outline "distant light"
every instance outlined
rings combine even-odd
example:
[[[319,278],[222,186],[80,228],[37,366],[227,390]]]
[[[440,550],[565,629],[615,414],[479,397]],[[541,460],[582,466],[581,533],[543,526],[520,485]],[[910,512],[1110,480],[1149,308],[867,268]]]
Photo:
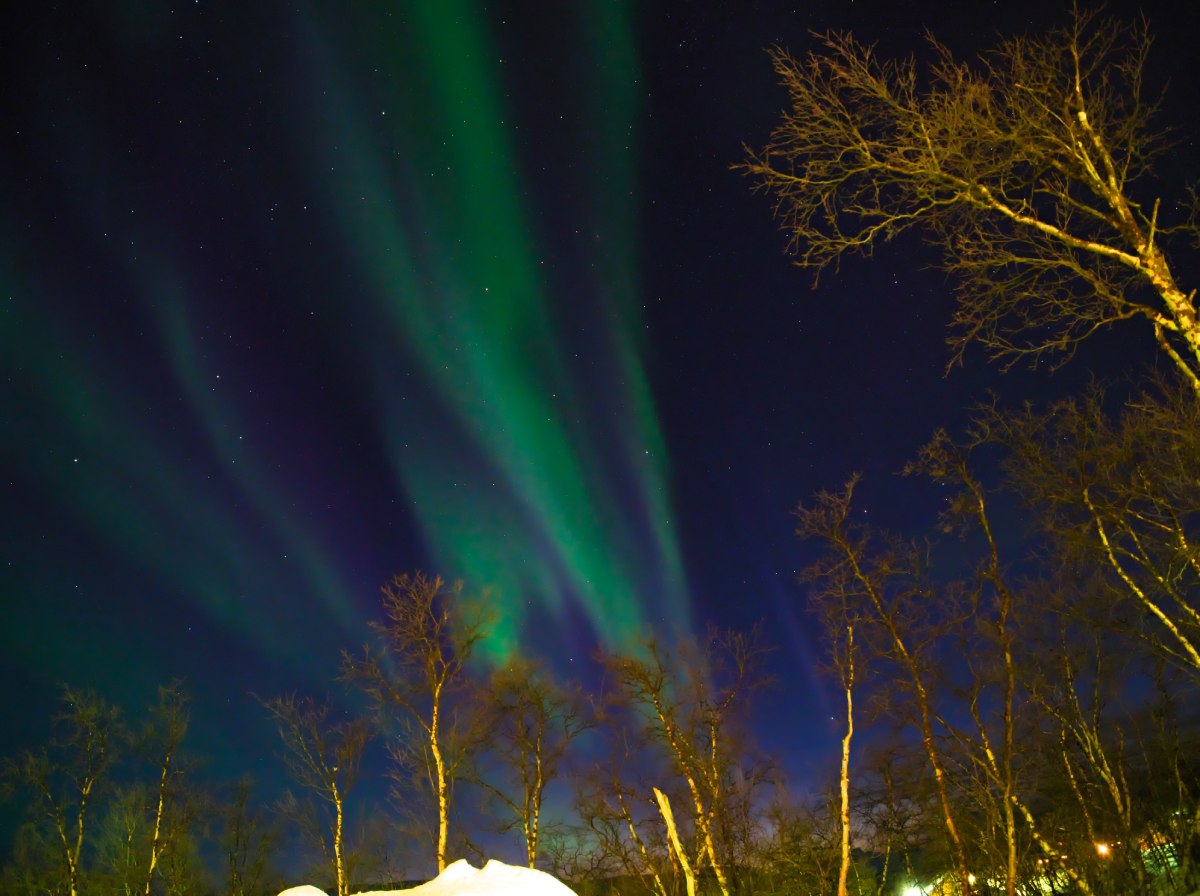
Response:
[[[904,887],[901,892],[901,896],[925,896],[924,892],[919,885],[913,884],[909,884]]]
[[[1106,843],[1098,842],[1094,845],[1099,856],[1106,857],[1110,855],[1110,846]]]
[[[972,873],[968,873],[968,883],[973,886],[976,882],[976,876]]]

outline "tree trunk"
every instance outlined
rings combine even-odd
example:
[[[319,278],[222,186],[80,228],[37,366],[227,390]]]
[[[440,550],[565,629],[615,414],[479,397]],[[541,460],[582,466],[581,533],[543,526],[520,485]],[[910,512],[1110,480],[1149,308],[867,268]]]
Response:
[[[527,854],[529,867],[534,868],[536,864],[540,818],[540,807],[545,784],[541,750],[541,738],[537,742],[537,749],[535,759],[535,784],[530,804],[527,809],[526,832]]]
[[[152,883],[163,848],[161,840],[162,834],[162,824],[165,810],[166,792],[172,753],[168,751],[164,759],[160,780],[160,784],[150,847],[150,857],[144,890],[145,896],[150,896]]]
[[[685,877],[686,888],[688,896],[696,896],[696,872],[685,851],[677,830],[670,804],[666,795],[656,787],[652,789],[661,814],[667,827],[668,836],[671,847],[675,854]]]
[[[917,660],[911,655],[894,619],[867,576],[861,570],[857,557],[851,551],[849,555],[856,578],[863,584],[872,603],[910,677],[919,709],[922,744],[934,772],[935,782],[944,823],[958,867],[962,894],[970,896],[972,888],[965,855],[965,849],[954,819],[947,790],[946,775],[934,737],[932,715],[929,696]]]
[[[853,642],[853,625],[848,625],[847,630],[847,651],[845,681],[846,715],[846,732],[842,742],[840,781],[841,862],[838,877],[837,896],[847,896],[847,881],[851,861],[850,814],[849,782],[850,776],[850,751],[853,732],[853,713],[852,690],[854,682]]]
[[[335,813],[334,846],[336,881],[338,896],[348,896],[348,884],[343,854],[343,799],[335,780],[332,784],[331,790],[333,797]]]
[[[431,715],[431,721],[429,735],[431,753],[434,761],[435,784],[438,812],[438,830],[436,852],[437,867],[439,874],[445,870],[448,835],[448,795],[445,766],[440,743],[440,689],[435,689]]]

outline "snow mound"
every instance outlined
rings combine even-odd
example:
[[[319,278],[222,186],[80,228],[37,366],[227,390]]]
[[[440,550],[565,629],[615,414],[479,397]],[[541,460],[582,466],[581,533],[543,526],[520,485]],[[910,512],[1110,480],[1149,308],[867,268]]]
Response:
[[[477,869],[462,859],[448,866],[435,880],[408,890],[374,891],[360,893],[355,896],[469,896],[576,896],[573,891],[548,873],[529,868],[513,866],[494,860],[489,860],[482,869]],[[326,896],[323,891],[308,885],[285,890],[278,896]]]

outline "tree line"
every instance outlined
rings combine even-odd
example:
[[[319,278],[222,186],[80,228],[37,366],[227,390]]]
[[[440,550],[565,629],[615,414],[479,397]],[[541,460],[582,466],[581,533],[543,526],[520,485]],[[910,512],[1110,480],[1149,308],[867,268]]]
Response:
[[[366,711],[294,694],[264,698],[294,789],[280,801],[261,806],[245,780],[215,796],[201,793],[186,756],[187,700],[178,684],[166,687],[135,731],[109,703],[89,692],[65,690],[52,743],[6,762],[5,778],[31,809],[0,885],[10,894],[262,894],[279,890],[279,851],[310,855],[312,879],[339,896],[406,877],[404,864],[482,856],[481,838],[506,832],[530,866],[551,870],[584,894],[909,893],[1191,893],[1200,881],[1200,621],[1195,600],[1200,592],[1200,402],[1178,379],[1158,381],[1112,402],[1099,390],[1043,409],[983,407],[961,437],[938,432],[904,471],[926,479],[945,502],[937,531],[916,538],[875,530],[858,511],[855,479],[798,507],[797,533],[820,547],[802,582],[825,646],[828,679],[844,697],[842,749],[810,773],[801,793],[754,741],[749,711],[764,688],[784,689],[766,673],[770,648],[761,631],[653,632],[626,650],[597,651],[595,686],[560,679],[537,660],[517,658],[488,670],[474,660],[492,613],[486,598],[420,572],[398,575],[382,588],[382,615],[371,643],[342,655],[340,679]],[[366,826],[359,771],[370,740],[386,746],[392,801]],[[571,794],[569,810],[547,811],[546,795],[554,785]]]
[[[970,63],[933,42],[930,65],[883,59],[847,34],[827,33],[805,58],[772,52],[791,103],[770,142],[739,166],[770,197],[799,264],[817,273],[912,228],[937,248],[960,291],[950,339],[955,361],[977,343],[1002,364],[1063,362],[1100,329],[1142,324],[1166,364],[1159,373],[1041,405],[981,404],[961,432],[937,431],[904,470],[941,499],[943,511],[928,532],[888,533],[865,523],[858,477],[799,504],[796,533],[816,550],[798,591],[821,632],[828,681],[839,693],[841,743],[800,791],[753,741],[749,710],[770,681],[762,631],[648,632],[637,645],[597,651],[593,686],[562,680],[536,660],[518,659],[485,671],[476,652],[490,625],[487,597],[417,571],[386,582],[372,643],[342,654],[340,684],[359,696],[363,716],[303,695],[264,698],[296,789],[274,810],[317,858],[316,881],[340,896],[391,877],[386,836],[355,823],[363,752],[373,738],[387,747],[394,819],[437,867],[477,850],[484,831],[507,831],[529,864],[555,873],[582,893],[717,894],[1186,894],[1200,887],[1200,324],[1178,260],[1199,234],[1190,201],[1160,202],[1151,164],[1172,146],[1144,86],[1149,34],[1077,9],[1063,29],[1007,41]],[[8,761],[5,777],[32,809],[2,880],[5,893],[226,893],[235,896],[272,892],[271,856],[281,837],[245,782],[229,790],[219,810],[203,809],[177,759],[187,730],[186,699],[173,685],[136,733],[98,696],[66,690],[53,743]],[[136,746],[138,774],[115,774],[123,747]],[[552,786],[571,792],[569,811],[546,808]]]
[[[382,614],[373,643],[342,654],[340,683],[361,697],[362,715],[344,708],[354,700],[322,700],[294,693],[260,699],[264,713],[275,722],[292,791],[265,805],[248,779],[212,793],[198,783],[196,756],[184,750],[189,724],[188,701],[181,684],[166,686],[138,729],[126,724],[122,711],[91,690],[64,689],[50,742],[4,762],[3,776],[8,795],[20,797],[28,811],[0,884],[10,894],[221,894],[252,896],[281,890],[281,858],[308,855],[312,877],[340,896],[364,885],[403,881],[408,861],[442,870],[459,856],[486,857],[475,839],[481,834],[510,832],[530,867],[548,867],[586,887],[588,880],[653,877],[660,892],[670,892],[681,868],[694,891],[703,868],[710,869],[728,893],[738,860],[725,851],[729,807],[739,802],[748,825],[754,781],[727,779],[742,745],[733,734],[747,697],[765,681],[759,665],[763,652],[754,635],[712,631],[707,638],[647,639],[628,653],[597,652],[605,683],[596,694],[556,677],[539,661],[517,657],[490,670],[471,662],[491,618],[488,603],[437,577],[417,572],[396,576],[382,587]],[[365,750],[373,739],[387,747],[392,801],[387,807],[362,799],[359,777]],[[546,791],[569,772],[574,782],[576,821],[545,815]],[[399,840],[417,844],[418,855],[394,851]],[[364,808],[375,816],[363,825]]]
[[[1197,686],[1200,682],[1200,408],[1200,326],[1195,291],[1183,286],[1190,253],[1199,242],[1197,193],[1187,185],[1164,198],[1154,168],[1181,145],[1159,120],[1162,100],[1147,87],[1151,39],[1146,20],[1128,25],[1074,5],[1064,27],[1004,41],[973,60],[962,60],[931,36],[924,59],[886,59],[848,33],[814,34],[816,48],[800,59],[777,47],[770,54],[790,102],[767,144],[738,166],[769,197],[797,264],[817,277],[854,255],[870,256],[885,242],[911,230],[936,252],[958,299],[949,334],[952,366],[976,346],[1001,365],[1059,366],[1104,329],[1143,327],[1166,367],[1147,382],[1098,389],[1042,407],[983,404],[962,433],[937,432],[905,470],[945,494],[938,531],[918,538],[873,530],[856,511],[856,478],[801,505],[797,534],[823,545],[824,555],[807,572],[810,605],[823,621],[832,669],[845,697],[845,726],[838,798],[838,895],[849,892],[854,848],[892,830],[869,851],[891,858],[913,818],[936,827],[936,865],[944,892],[1193,892],[1198,884]],[[902,764],[874,769],[885,789],[864,808],[850,759],[857,717],[886,721],[904,745]]]

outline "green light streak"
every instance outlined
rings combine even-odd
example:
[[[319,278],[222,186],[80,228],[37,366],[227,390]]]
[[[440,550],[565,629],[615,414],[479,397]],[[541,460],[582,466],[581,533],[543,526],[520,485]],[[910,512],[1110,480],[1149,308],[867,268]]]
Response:
[[[313,629],[340,629],[359,641],[366,627],[324,546],[296,517],[293,508],[266,474],[253,446],[237,437],[254,429],[233,404],[211,388],[213,372],[205,368],[187,312],[182,274],[173,274],[159,252],[156,272],[127,268],[129,278],[161,325],[163,348],[207,446],[156,424],[138,384],[117,368],[102,347],[80,339],[40,307],[54,307],[55,284],[27,282],[12,264],[3,267],[11,295],[0,318],[0,348],[20,387],[0,393],[0,407],[11,443],[26,446],[20,478],[45,494],[58,513],[148,575],[157,601],[173,604],[180,600],[240,639],[247,649],[294,668],[303,677],[319,676],[304,647]],[[74,584],[55,567],[64,558],[43,558],[35,575],[42,601],[22,600],[30,631],[54,630],[50,650],[41,639],[15,639],[7,650],[54,679],[95,648],[90,630],[74,630],[53,616],[63,588],[86,588],[89,603],[103,605],[110,585],[94,570],[79,570]],[[323,608],[330,622],[313,619],[310,610]],[[189,615],[177,611],[180,632],[188,625]],[[141,647],[122,656],[145,661]]]
[[[157,311],[174,371],[215,453],[222,461],[230,476],[250,500],[261,518],[266,522],[274,539],[283,546],[302,571],[310,592],[316,595],[342,630],[358,638],[364,629],[362,617],[355,611],[347,589],[319,541],[301,525],[292,508],[270,481],[264,470],[262,461],[238,434],[251,431],[250,421],[242,419],[238,409],[212,388],[215,372],[206,369],[198,353],[198,341],[188,320],[177,277],[162,276],[150,307]],[[279,601],[280,595],[258,595],[259,599]]]
[[[585,165],[594,171],[580,230],[604,232],[607,241],[594,249],[595,269],[577,272],[592,294],[605,296],[607,331],[598,333],[610,394],[596,399],[563,353],[562,321],[569,319],[572,296],[549,295],[538,263],[552,253],[555,234],[538,234],[522,196],[529,192],[510,142],[513,130],[498,87],[504,80],[475,3],[438,1],[407,5],[414,20],[408,32],[361,34],[355,65],[377,71],[386,96],[386,143],[400,148],[388,157],[381,148],[379,112],[370,108],[323,47],[308,55],[327,59],[313,81],[332,86],[321,109],[322,123],[311,130],[338,147],[320,159],[333,209],[353,255],[371,284],[382,336],[371,346],[382,424],[399,482],[414,503],[430,546],[445,569],[497,590],[505,612],[491,645],[497,660],[519,645],[528,600],[561,615],[567,594],[580,602],[597,633],[609,644],[628,644],[654,614],[686,623],[683,576],[668,516],[666,457],[638,347],[636,241],[632,135],[637,109],[630,27],[624,11],[605,2],[589,6],[586,19],[597,44],[587,49],[603,60],[595,143]],[[403,383],[402,345],[454,423],[440,426],[407,413],[396,399]],[[596,450],[616,429],[622,457],[605,457]],[[620,482],[636,482],[634,507],[622,499]],[[617,409],[614,418],[588,418],[602,407]]]
[[[172,463],[182,449],[146,425],[141,415],[128,413],[119,376],[60,326],[37,310],[38,292],[13,273],[7,281],[14,296],[1,319],[0,340],[7,363],[21,374],[22,390],[6,392],[2,405],[12,443],[41,447],[26,453],[21,477],[42,487],[64,516],[79,521],[101,540],[151,574],[161,587],[163,600],[179,596],[255,646],[277,657],[286,655],[289,647],[270,618],[259,614],[258,605],[238,599],[252,573],[236,522],[206,485],[185,473],[186,465]],[[28,660],[32,666],[49,662],[38,641]],[[84,575],[85,587],[96,588]]]

